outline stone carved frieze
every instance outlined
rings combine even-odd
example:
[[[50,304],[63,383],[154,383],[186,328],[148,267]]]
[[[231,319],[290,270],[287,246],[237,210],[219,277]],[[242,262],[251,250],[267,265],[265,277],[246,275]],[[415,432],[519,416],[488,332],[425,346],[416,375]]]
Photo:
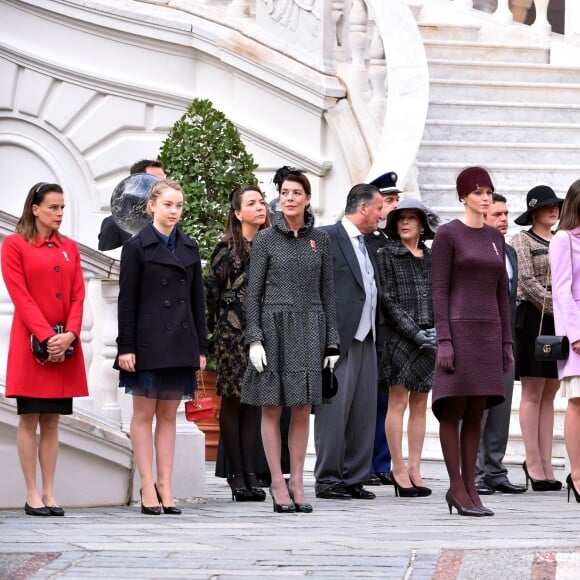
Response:
[[[301,31],[308,30],[314,37],[320,34],[321,19],[319,7],[320,0],[262,0],[271,18],[276,22],[294,32],[300,27]]]

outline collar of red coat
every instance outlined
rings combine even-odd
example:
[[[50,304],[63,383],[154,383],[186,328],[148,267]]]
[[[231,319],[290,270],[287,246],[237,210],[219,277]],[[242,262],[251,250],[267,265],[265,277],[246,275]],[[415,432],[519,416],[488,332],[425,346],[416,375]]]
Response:
[[[62,246],[62,241],[60,236],[58,232],[54,231],[48,240],[45,239],[37,233],[35,247],[41,247],[50,243],[51,243],[58,247]]]

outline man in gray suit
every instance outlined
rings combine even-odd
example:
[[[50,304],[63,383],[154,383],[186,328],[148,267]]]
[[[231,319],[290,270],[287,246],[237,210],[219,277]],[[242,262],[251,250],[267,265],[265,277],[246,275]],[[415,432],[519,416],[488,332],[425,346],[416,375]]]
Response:
[[[492,494],[496,491],[513,494],[526,492],[526,487],[512,484],[507,477],[508,470],[503,463],[508,441],[514,378],[514,366],[504,376],[505,399],[503,403],[488,410],[484,416],[484,421],[477,465],[476,487],[479,495],[487,495]],[[518,271],[516,251],[506,243],[506,265],[508,277],[508,284],[510,311],[512,328],[512,336],[515,336],[515,319]],[[505,235],[508,229],[508,211],[506,198],[499,194],[493,193],[492,205],[484,220],[486,224],[496,228]]]
[[[378,187],[367,184],[358,184],[351,189],[347,197],[344,218],[337,224],[322,227],[330,235],[332,242],[336,308],[340,345],[340,357],[335,368],[338,392],[329,404],[318,405],[315,410],[315,444],[317,457],[314,471],[316,497],[326,499],[375,499],[375,494],[365,489],[362,484],[366,481],[373,450],[377,398],[376,394],[377,372],[375,343],[377,306],[380,302],[379,278],[373,254],[365,244],[364,235],[377,229],[381,217],[382,197]]]

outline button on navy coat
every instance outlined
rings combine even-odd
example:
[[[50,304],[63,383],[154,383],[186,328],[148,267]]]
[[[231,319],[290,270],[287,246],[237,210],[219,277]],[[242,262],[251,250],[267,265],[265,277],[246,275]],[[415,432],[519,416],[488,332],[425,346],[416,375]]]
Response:
[[[178,230],[174,252],[169,251],[156,234],[152,225],[148,225],[124,244],[121,257],[118,308],[118,354],[135,353],[137,371],[190,366],[198,370],[200,354],[207,354],[207,336],[205,312],[205,302],[201,259],[197,243]],[[118,356],[113,367],[118,368]]]

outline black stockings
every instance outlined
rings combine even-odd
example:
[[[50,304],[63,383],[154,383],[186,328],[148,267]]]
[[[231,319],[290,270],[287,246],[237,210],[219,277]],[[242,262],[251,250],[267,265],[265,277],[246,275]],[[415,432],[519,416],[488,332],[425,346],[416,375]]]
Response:
[[[475,487],[475,476],[477,456],[480,442],[481,428],[481,421],[485,409],[486,397],[471,396],[469,397],[450,397],[439,401],[438,405],[440,409],[439,417],[440,425],[439,435],[444,459],[450,480],[450,491],[454,498],[464,507],[482,506],[481,501]]]
[[[260,407],[241,404],[239,397],[231,396],[222,398],[220,412],[220,434],[223,444],[229,470],[228,482],[232,488],[238,488],[257,485],[254,462],[259,442],[258,439],[260,431]]]

